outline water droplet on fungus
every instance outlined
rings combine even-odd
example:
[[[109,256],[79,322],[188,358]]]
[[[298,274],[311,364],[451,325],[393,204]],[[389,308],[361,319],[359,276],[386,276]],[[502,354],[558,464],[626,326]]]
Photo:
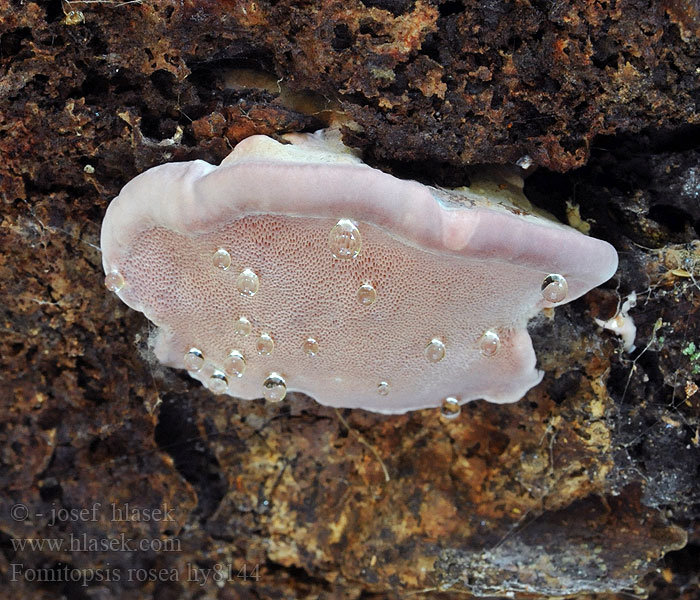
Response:
[[[216,370],[210,375],[208,386],[211,391],[216,394],[222,394],[227,390],[228,386],[228,382],[226,377],[224,373],[220,371]]]
[[[361,249],[361,236],[359,231],[353,222],[348,219],[340,219],[337,223],[331,230],[329,236],[329,247],[334,257],[340,259],[352,259],[358,256]]]
[[[280,402],[285,398],[287,390],[286,383],[283,377],[279,373],[272,372],[265,380],[263,384],[263,392],[264,398],[270,402]]]
[[[116,293],[120,291],[125,285],[125,281],[122,275],[118,271],[114,270],[105,276],[104,283],[108,290]]]
[[[302,349],[304,353],[310,356],[316,356],[319,351],[319,345],[317,341],[313,338],[307,338],[302,345]]]
[[[245,371],[246,365],[246,360],[242,353],[236,350],[232,350],[223,362],[223,368],[226,373],[227,374],[234,377],[241,377]]]
[[[251,297],[257,293],[259,288],[259,279],[257,274],[250,268],[245,268],[238,276],[236,280],[236,287],[241,295]]]
[[[566,280],[562,275],[556,274],[549,274],[544,280],[541,288],[544,299],[553,303],[560,303],[566,298],[568,291],[568,285]]]
[[[456,419],[460,415],[461,411],[461,407],[457,398],[451,396],[445,398],[442,403],[440,411],[442,417],[446,419],[451,420]]]
[[[202,352],[198,349],[193,347],[185,354],[183,360],[185,368],[190,371],[197,371],[203,367],[204,361],[204,357]]]
[[[358,288],[357,295],[357,299],[360,304],[364,306],[370,306],[375,302],[377,297],[377,293],[374,287],[370,283],[365,283]]]
[[[270,335],[266,333],[261,333],[256,342],[256,348],[257,352],[261,355],[270,355],[274,348],[274,341]]]
[[[212,262],[214,266],[222,270],[226,270],[230,267],[231,263],[231,257],[228,251],[220,247],[212,256]]]
[[[437,338],[433,338],[425,348],[425,356],[428,361],[432,363],[436,363],[442,360],[445,356],[446,351],[445,344],[441,340]]]
[[[390,386],[389,387],[389,383],[385,381],[381,381],[377,386],[377,390],[378,394],[384,396],[388,395]]]
[[[497,333],[492,330],[487,330],[480,339],[479,346],[481,354],[487,357],[495,355],[500,346],[500,339]]]
[[[250,335],[252,328],[251,322],[247,318],[242,316],[238,318],[234,325],[234,334],[244,336]]]

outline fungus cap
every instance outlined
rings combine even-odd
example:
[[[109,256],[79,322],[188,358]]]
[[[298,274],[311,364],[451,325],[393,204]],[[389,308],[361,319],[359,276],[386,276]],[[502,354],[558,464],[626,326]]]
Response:
[[[516,401],[541,380],[526,323],[539,310],[573,300],[611,277],[617,266],[617,254],[610,245],[512,205],[521,192],[516,182],[478,185],[459,190],[440,189],[396,178],[366,165],[331,132],[286,135],[287,145],[261,135],[242,140],[218,168],[200,160],[156,166],[130,181],[109,206],[102,227],[103,264],[110,288],[129,306],[144,313],[158,328],[154,349],[159,361],[183,369],[215,391],[246,399],[282,399],[287,390],[304,392],[325,405],[395,413],[440,405],[448,397],[461,403],[479,398],[495,402]]]

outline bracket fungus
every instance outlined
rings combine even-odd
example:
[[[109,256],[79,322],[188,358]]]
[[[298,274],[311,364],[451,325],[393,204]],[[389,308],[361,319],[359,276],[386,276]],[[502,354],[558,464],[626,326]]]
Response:
[[[127,305],[145,314],[158,328],[154,344],[155,355],[166,365],[185,369],[213,392],[248,399],[282,400],[288,391],[301,391],[325,405],[391,413],[441,406],[446,418],[457,416],[460,404],[477,398],[499,403],[517,401],[542,378],[525,324],[541,309],[570,302],[611,277],[617,266],[617,253],[608,243],[585,236],[571,228],[515,207],[511,201],[522,194],[522,182],[497,185],[485,180],[459,190],[448,190],[399,179],[370,167],[340,142],[337,132],[286,135],[286,145],[260,134],[241,141],[218,167],[200,160],[156,166],[130,181],[108,208],[100,234],[106,283]]]

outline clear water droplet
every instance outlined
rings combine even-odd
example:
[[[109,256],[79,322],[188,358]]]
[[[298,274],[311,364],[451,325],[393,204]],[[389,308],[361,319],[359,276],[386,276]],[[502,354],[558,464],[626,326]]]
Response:
[[[223,362],[223,368],[226,374],[233,377],[241,377],[245,371],[246,365],[246,360],[242,353],[236,350],[232,350]]]
[[[361,249],[361,236],[359,231],[355,224],[349,219],[340,219],[337,223],[331,230],[329,236],[329,247],[334,257],[340,259],[352,259],[358,256]]]
[[[241,295],[251,297],[257,293],[259,288],[259,277],[251,268],[245,268],[238,276],[236,280],[236,287]]]
[[[480,339],[479,346],[481,354],[488,357],[495,355],[500,346],[500,339],[498,334],[492,330],[487,330]]]
[[[565,278],[559,274],[549,274],[544,280],[541,287],[543,298],[552,303],[560,303],[567,297],[568,289],[568,284]]]
[[[446,348],[444,343],[438,338],[433,338],[428,344],[425,349],[425,356],[428,361],[432,363],[436,363],[442,360],[445,356],[446,352]]]
[[[216,369],[209,378],[208,382],[208,386],[211,391],[216,394],[221,394],[227,391],[228,386],[228,382],[226,377],[224,373]]]
[[[445,398],[442,403],[440,411],[442,416],[446,419],[451,420],[456,419],[461,413],[461,407],[457,398],[451,396]]]
[[[261,333],[256,342],[256,348],[257,352],[261,355],[270,355],[274,348],[274,341],[270,335],[266,333]]]
[[[528,155],[524,155],[516,161],[516,165],[525,170],[529,168],[533,163],[533,159]]]
[[[183,360],[185,368],[190,371],[197,371],[203,367],[204,363],[204,357],[202,352],[197,348],[193,347],[185,354]]]
[[[370,306],[375,302],[377,297],[377,293],[374,287],[369,283],[365,283],[358,288],[357,295],[357,299],[360,304],[364,306]]]
[[[113,270],[105,276],[104,283],[107,289],[115,293],[120,291],[125,285],[125,281],[123,277],[117,270]]]
[[[283,377],[277,373],[273,372],[268,375],[263,384],[263,392],[264,398],[270,402],[280,402],[285,398],[287,391],[286,383]]]
[[[234,334],[244,336],[250,335],[252,328],[251,322],[245,317],[241,316],[236,321],[234,324]]]
[[[304,353],[310,356],[316,356],[319,351],[319,345],[317,341],[313,338],[307,338],[302,345],[302,349]]]
[[[377,391],[379,395],[385,396],[389,394],[390,387],[389,383],[385,381],[381,381],[378,385],[377,387]]]
[[[228,251],[220,247],[212,256],[212,262],[214,266],[222,270],[226,270],[230,267],[231,263],[231,257]]]

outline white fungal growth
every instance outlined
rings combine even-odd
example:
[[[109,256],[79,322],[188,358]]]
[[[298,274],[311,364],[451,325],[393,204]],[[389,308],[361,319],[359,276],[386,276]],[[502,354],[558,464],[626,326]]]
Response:
[[[636,307],[636,292],[632,292],[627,297],[618,311],[614,316],[606,321],[596,318],[595,321],[598,326],[611,331],[620,337],[623,343],[623,348],[625,352],[632,352],[635,348],[634,342],[636,335],[636,326],[632,317],[628,314],[630,309]]]

